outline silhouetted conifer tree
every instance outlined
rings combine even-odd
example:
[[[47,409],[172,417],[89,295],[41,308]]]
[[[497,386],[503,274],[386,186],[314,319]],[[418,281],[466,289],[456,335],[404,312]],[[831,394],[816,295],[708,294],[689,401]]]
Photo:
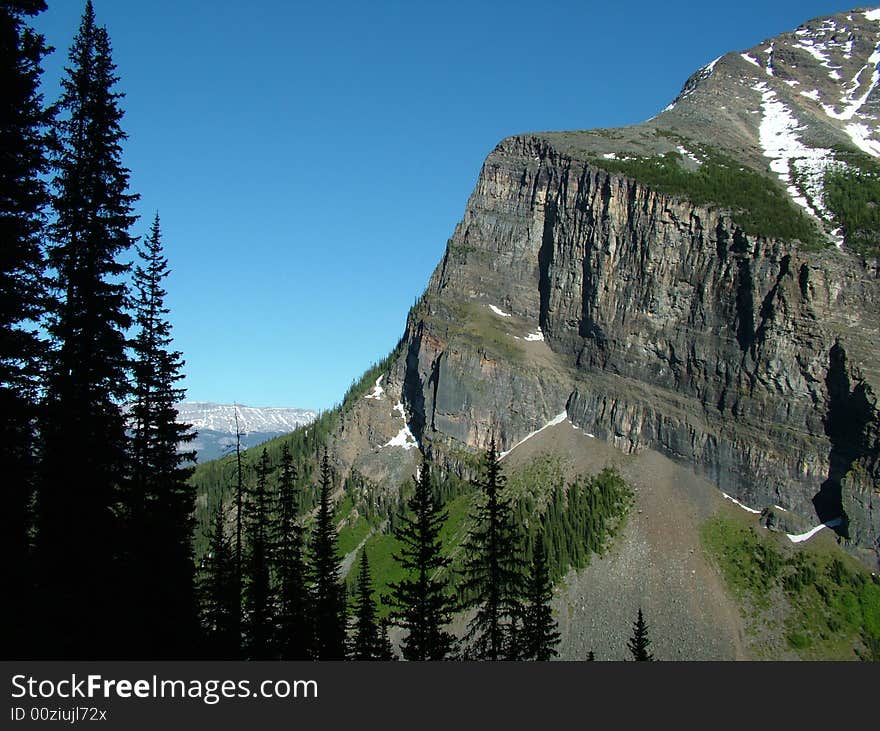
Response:
[[[354,632],[351,651],[351,660],[379,660],[384,653],[385,636],[378,623],[376,605],[372,595],[373,589],[366,550],[364,548],[361,553],[354,606]]]
[[[424,464],[415,483],[415,492],[407,503],[409,514],[401,514],[395,524],[394,534],[403,546],[394,558],[406,572],[406,578],[390,585],[390,595],[386,600],[392,608],[392,622],[408,632],[401,645],[404,658],[408,660],[442,660],[450,658],[455,646],[455,637],[443,629],[451,620],[456,607],[455,599],[448,593],[448,579],[441,576],[451,562],[441,554],[442,547],[440,533],[447,517],[432,486],[428,465]]]
[[[269,534],[271,499],[268,483],[270,467],[268,453],[264,447],[257,465],[255,486],[246,504],[246,524],[248,557],[244,583],[245,634],[248,659],[269,659],[271,652],[271,644],[274,633],[273,602],[270,579],[270,538]]]
[[[235,576],[234,559],[229,539],[226,535],[226,514],[220,501],[211,519],[208,550],[201,563],[198,587],[203,628],[205,633],[207,655],[216,659],[235,659],[240,657],[240,637],[236,620],[237,607],[240,603]]]
[[[282,447],[274,535],[275,553],[274,557],[278,607],[276,647],[281,659],[305,660],[311,657],[313,624],[311,618],[304,551],[304,531],[298,520],[299,497],[296,485],[297,476],[288,445],[286,442]]]
[[[244,511],[244,480],[242,458],[241,438],[243,434],[239,425],[238,406],[234,403],[235,437],[235,468],[236,472],[235,491],[235,518],[234,571],[234,580],[236,584],[239,600],[234,613],[233,622],[237,628],[240,638],[243,630],[242,611],[242,603],[244,567],[243,539]]]
[[[561,638],[556,621],[553,617],[551,605],[552,597],[552,585],[549,574],[543,540],[543,536],[539,534],[535,545],[531,573],[527,581],[525,610],[523,616],[522,641],[522,653],[524,659],[543,661],[549,660],[558,655],[556,648]]]
[[[177,385],[182,378],[182,354],[171,349],[172,338],[162,283],[169,272],[161,241],[159,218],[157,213],[145,244],[138,249],[142,262],[135,270],[135,316],[138,332],[133,344],[134,401],[130,412],[132,439],[132,473],[128,493],[129,522],[136,539],[134,560],[129,564],[134,574],[132,615],[143,617],[142,648],[138,656],[179,657],[192,653],[192,639],[197,635],[194,589],[194,569],[192,544],[194,492],[188,481],[196,453],[180,449],[195,438],[188,425],[178,423],[176,404],[183,400],[185,391]]]
[[[628,647],[635,661],[651,661],[655,659],[648,649],[651,643],[648,634],[648,627],[644,619],[641,608],[639,608],[637,618],[633,625],[633,635],[628,643]]]
[[[590,650],[588,653],[586,660],[589,661],[595,661],[595,658],[594,651]]]
[[[47,647],[53,656],[75,658],[126,656],[126,645],[118,640],[127,633],[120,554],[125,552],[129,537],[120,518],[121,486],[127,473],[127,440],[121,403],[130,396],[125,332],[132,322],[127,310],[127,288],[121,279],[129,267],[120,260],[134,241],[128,232],[136,217],[131,213],[136,196],[128,193],[129,171],[122,165],[121,94],[113,90],[117,82],[107,30],[96,25],[92,5],[89,0],[69,55],[71,64],[62,83],[58,125],[59,150],[55,158],[54,204],[55,214],[48,256],[59,298],[51,307],[48,329],[54,346],[50,355],[42,428],[43,454],[38,511],[38,562],[46,614],[42,620]]]
[[[386,661],[395,661],[398,659],[394,651],[394,648],[389,635],[390,623],[387,618],[383,618],[380,622],[379,635],[379,643],[377,660]]]
[[[493,438],[484,459],[482,478],[473,484],[484,493],[473,517],[473,525],[464,544],[465,558],[463,572],[462,593],[465,604],[478,609],[468,628],[469,657],[486,660],[517,659],[518,645],[515,635],[518,618],[522,616],[524,581],[522,566],[524,553],[520,532],[513,523],[511,503],[504,492],[506,480],[501,471],[500,461]]]
[[[4,537],[3,565],[4,591],[7,618],[3,623],[2,642],[8,659],[32,654],[31,617],[32,572],[30,566],[30,545],[31,505],[36,481],[35,432],[40,371],[44,358],[44,345],[33,327],[42,318],[47,304],[43,246],[44,212],[49,196],[42,176],[48,171],[47,138],[52,116],[46,109],[40,92],[41,64],[47,50],[43,36],[36,33],[24,20],[47,9],[43,0],[10,0],[0,3],[0,139],[0,293],[0,462],[3,466],[3,508],[0,512],[0,530]]]
[[[321,660],[336,660],[345,658],[346,620],[345,589],[340,579],[341,563],[338,555],[336,530],[333,519],[334,513],[332,502],[332,476],[326,449],[321,460],[320,475],[320,497],[311,540],[312,606],[314,611],[315,631],[315,658]]]

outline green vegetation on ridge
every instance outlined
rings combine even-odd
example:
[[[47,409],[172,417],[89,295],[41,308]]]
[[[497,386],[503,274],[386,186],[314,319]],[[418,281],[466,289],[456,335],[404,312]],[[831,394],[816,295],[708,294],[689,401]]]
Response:
[[[559,458],[542,456],[508,475],[507,489],[514,502],[514,521],[525,529],[524,561],[531,562],[538,534],[543,533],[549,574],[554,581],[561,579],[568,570],[585,568],[594,554],[601,555],[622,527],[633,500],[631,488],[615,470],[607,468],[593,476],[566,481]],[[443,555],[451,557],[453,577],[461,569],[462,543],[469,528],[474,507],[480,496],[470,483],[454,475],[443,477],[445,507],[449,516],[441,532]],[[376,595],[380,595],[391,582],[401,580],[399,566],[390,558],[401,546],[386,530],[374,533],[364,544],[369,554]],[[355,538],[344,528],[339,541],[349,546]],[[411,483],[401,498],[401,504],[412,491]],[[353,576],[349,576],[349,583],[353,587]]]
[[[843,163],[827,168],[825,176],[825,200],[837,223],[843,228],[847,246],[867,257],[880,257],[880,167],[864,155],[846,154],[838,151],[836,155]]]
[[[719,567],[729,589],[747,613],[752,633],[781,632],[786,647],[773,649],[771,641],[761,640],[764,648],[772,658],[778,650],[793,652],[803,659],[852,659],[856,656],[880,661],[880,581],[836,547],[789,546],[779,541],[779,535],[768,533],[742,520],[718,515],[702,526],[701,536],[705,549]]]
[[[594,157],[590,158],[591,164],[608,171],[619,173],[639,181],[659,192],[684,198],[698,205],[716,205],[730,210],[733,220],[748,234],[788,240],[798,240],[808,247],[815,248],[821,246],[819,231],[809,216],[798,208],[779,184],[769,176],[748,169],[731,157],[706,145],[702,145],[670,133],[657,133],[683,144],[697,156],[701,163],[694,171],[682,166],[683,156],[675,150],[656,156],[640,156],[619,160]]]

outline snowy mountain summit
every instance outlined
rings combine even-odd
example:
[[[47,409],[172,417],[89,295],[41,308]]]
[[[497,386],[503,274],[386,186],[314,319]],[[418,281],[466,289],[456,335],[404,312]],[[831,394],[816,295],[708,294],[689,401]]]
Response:
[[[317,415],[315,411],[307,409],[280,407],[254,407],[236,404],[222,404],[210,402],[184,402],[177,405],[179,422],[191,424],[198,433],[195,447],[200,462],[219,457],[235,443],[236,425],[236,415],[244,447],[250,447],[296,429],[313,421]]]

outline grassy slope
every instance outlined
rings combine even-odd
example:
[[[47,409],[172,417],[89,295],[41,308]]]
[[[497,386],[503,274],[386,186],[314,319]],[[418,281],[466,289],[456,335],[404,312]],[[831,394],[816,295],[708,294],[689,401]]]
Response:
[[[752,516],[725,510],[706,522],[702,529],[703,545],[719,568],[730,591],[741,605],[754,651],[758,656],[768,659],[793,656],[802,659],[848,660],[863,656],[879,661],[877,650],[880,645],[880,581],[842,551],[828,535],[820,535],[804,544],[793,544],[780,534],[770,532],[756,524]]]

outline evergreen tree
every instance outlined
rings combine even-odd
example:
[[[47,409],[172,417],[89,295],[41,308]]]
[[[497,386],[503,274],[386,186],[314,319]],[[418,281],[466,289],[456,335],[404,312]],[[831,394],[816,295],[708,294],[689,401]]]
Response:
[[[219,502],[212,518],[208,550],[202,561],[199,580],[199,594],[203,628],[206,636],[207,653],[211,658],[228,660],[238,658],[240,653],[240,639],[235,621],[236,608],[239,603],[232,550],[225,532],[226,515],[221,501]]]
[[[92,4],[89,0],[69,55],[71,64],[62,83],[53,200],[55,212],[48,258],[58,299],[51,304],[48,331],[52,339],[42,426],[43,450],[38,511],[38,561],[46,615],[42,619],[48,649],[55,657],[109,657],[127,653],[118,638],[127,634],[120,555],[129,537],[120,520],[121,487],[127,472],[127,439],[121,403],[130,396],[125,332],[132,322],[126,308],[128,290],[121,278],[129,268],[119,260],[134,242],[128,232],[135,219],[131,211],[137,196],[128,193],[129,172],[122,164],[121,94],[114,91],[117,78],[106,28],[96,26]]]
[[[592,651],[591,649],[588,653],[586,660],[591,662],[595,661],[595,657],[593,649]]]
[[[377,618],[376,606],[372,596],[373,589],[366,550],[364,549],[361,554],[354,607],[354,635],[352,643],[351,660],[379,660],[383,654],[385,635],[380,629]]]
[[[248,659],[269,659],[273,634],[273,623],[269,552],[270,548],[269,528],[271,500],[268,484],[268,477],[270,469],[268,453],[264,447],[257,466],[255,487],[246,504],[246,523],[248,551],[247,572],[244,578],[245,633]]]
[[[172,338],[162,283],[169,272],[161,241],[158,213],[144,247],[139,249],[142,262],[135,270],[137,336],[133,342],[134,401],[130,412],[132,439],[132,471],[128,499],[129,520],[136,540],[133,567],[136,591],[131,611],[143,616],[143,656],[170,657],[186,655],[195,632],[194,568],[192,546],[194,491],[188,483],[196,453],[181,451],[181,446],[196,438],[189,425],[178,423],[176,404],[183,400],[185,391],[176,385],[182,379],[182,355],[171,349]]]
[[[241,599],[243,591],[244,558],[243,551],[244,489],[244,483],[242,459],[241,439],[243,435],[239,425],[238,410],[237,404],[234,404],[235,434],[235,462],[236,476],[235,507],[235,534],[234,557],[234,581],[236,585],[239,599],[235,608],[233,622],[237,629],[238,637],[242,636],[242,606]]]
[[[278,608],[276,643],[281,659],[304,660],[310,658],[313,641],[304,552],[304,532],[298,521],[299,496],[296,487],[297,473],[290,453],[289,446],[286,442],[282,447],[274,541],[275,547],[275,573],[277,582]]]
[[[32,518],[30,510],[36,479],[36,440],[34,427],[40,370],[44,357],[44,345],[32,326],[43,317],[46,302],[43,242],[45,209],[49,195],[42,177],[48,169],[47,132],[52,119],[39,92],[43,57],[48,53],[43,37],[26,24],[25,19],[47,9],[43,0],[7,0],[0,4],[0,148],[0,243],[0,411],[0,459],[4,472],[3,509],[0,513],[0,530],[4,537],[4,591],[7,615],[2,636],[7,658],[20,657],[32,651],[30,625],[32,614],[29,528]]]
[[[473,484],[483,492],[483,498],[478,505],[472,521],[473,525],[464,543],[465,556],[462,585],[462,594],[466,605],[476,607],[477,611],[468,628],[469,654],[472,658],[486,660],[517,659],[518,645],[516,636],[518,620],[521,616],[524,579],[521,567],[524,553],[520,532],[514,524],[512,506],[504,491],[506,479],[502,473],[494,437],[484,458],[483,477]]]
[[[633,635],[628,643],[628,647],[635,661],[651,661],[655,659],[648,649],[651,643],[648,634],[648,627],[644,619],[641,608],[639,608],[637,618],[633,625]]]
[[[340,578],[341,561],[338,555],[336,530],[333,519],[334,515],[331,497],[332,489],[332,477],[326,449],[321,460],[320,473],[320,498],[311,540],[312,576],[312,605],[314,610],[315,632],[315,658],[321,660],[339,660],[345,658],[346,621],[345,590]]]
[[[382,661],[396,661],[397,657],[394,651],[394,648],[389,635],[390,624],[388,618],[384,618],[380,621],[379,634],[379,638],[378,653],[376,659]]]
[[[403,657],[408,660],[447,660],[454,651],[455,637],[442,628],[451,621],[455,608],[454,598],[447,593],[447,581],[440,577],[451,562],[441,554],[440,533],[448,515],[443,509],[432,486],[428,465],[424,464],[415,483],[415,494],[406,502],[411,515],[401,514],[394,527],[394,534],[402,545],[401,552],[393,557],[406,572],[407,578],[390,585],[391,594],[387,599],[393,611],[392,617],[395,624],[408,632],[402,643]]]
[[[523,655],[525,659],[544,661],[550,660],[558,654],[556,648],[561,638],[556,620],[553,618],[551,605],[552,597],[552,589],[544,546],[543,536],[539,534],[535,546],[531,574],[528,579],[526,594],[527,602],[524,613],[523,634]]]

